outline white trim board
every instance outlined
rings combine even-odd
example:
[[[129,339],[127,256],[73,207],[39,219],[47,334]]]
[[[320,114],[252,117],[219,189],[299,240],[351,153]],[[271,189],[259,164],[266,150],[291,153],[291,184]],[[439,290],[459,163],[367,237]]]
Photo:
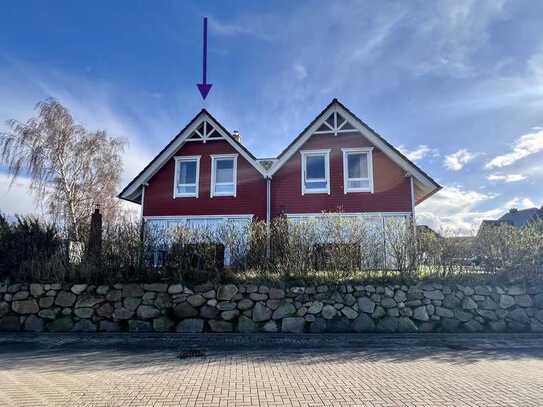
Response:
[[[382,217],[390,217],[411,216],[411,212],[355,212],[349,213],[341,212],[343,213],[333,212],[328,212],[322,213],[284,213],[287,219],[292,217],[305,218],[321,218],[330,216],[337,217],[375,217],[373,216]]]
[[[144,220],[163,220],[167,221],[169,220],[173,221],[193,219],[243,219],[250,220],[255,216],[252,214],[231,214],[227,215],[196,215],[162,216],[144,216]]]

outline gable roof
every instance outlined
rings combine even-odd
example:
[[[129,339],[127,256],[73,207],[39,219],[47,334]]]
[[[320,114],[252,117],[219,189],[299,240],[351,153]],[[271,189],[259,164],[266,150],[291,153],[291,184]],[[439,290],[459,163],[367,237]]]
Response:
[[[173,157],[178,150],[182,147],[189,136],[205,121],[209,122],[222,137],[226,141],[236,150],[264,177],[267,175],[265,170],[257,161],[256,157],[244,146],[209,113],[206,109],[202,109],[157,155],[118,195],[119,198],[138,203],[141,201],[141,188],[167,161]]]
[[[505,223],[517,227],[527,226],[526,225],[533,220],[535,220],[538,213],[538,208],[531,208],[522,210],[512,209],[497,220],[498,223]]]
[[[440,185],[421,169],[398,150],[389,143],[381,136],[336,99],[332,99],[334,100],[279,154],[278,158],[269,171],[270,176],[276,173],[288,160],[320,127],[332,113],[336,112],[340,114],[349,122],[365,137],[373,144],[379,148],[382,152],[414,178],[415,182],[415,187],[417,194],[420,198],[416,200],[418,204],[441,189]]]
[[[496,220],[484,220],[482,221],[478,231],[478,235],[484,230],[488,228],[493,226],[508,225],[515,227],[521,228],[539,220],[543,220],[543,207],[539,208],[531,208],[522,210],[518,210],[513,208]]]
[[[201,124],[205,121],[209,122],[222,137],[226,141],[244,157],[264,178],[272,177],[293,154],[319,129],[332,113],[338,113],[349,123],[351,128],[350,132],[360,133],[379,149],[408,174],[413,176],[416,201],[417,205],[442,188],[438,183],[405,156],[336,99],[335,98],[276,158],[258,159],[212,116],[206,109],[202,109],[166,146],[119,194],[119,198],[140,204],[142,188],[157,171],[170,159]]]

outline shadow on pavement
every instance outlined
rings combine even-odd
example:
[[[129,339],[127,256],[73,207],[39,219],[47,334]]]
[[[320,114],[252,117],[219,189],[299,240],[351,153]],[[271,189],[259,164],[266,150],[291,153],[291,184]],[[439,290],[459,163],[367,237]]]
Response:
[[[225,359],[231,361],[243,360],[253,363],[294,363],[301,366],[322,363],[359,363],[363,364],[382,363],[405,363],[423,360],[449,364],[466,365],[487,361],[506,361],[528,359],[543,359],[543,338],[537,335],[465,336],[408,335],[404,336],[350,335],[291,336],[279,335],[250,339],[244,336],[212,335],[155,335],[143,336],[121,335],[59,335],[22,336],[14,335],[0,335],[0,370],[23,369],[39,370],[43,372],[90,372],[103,369],[114,370],[135,370],[142,367],[150,368],[157,373],[167,371],[174,365],[177,369],[195,365],[224,363]],[[183,359],[178,358],[180,351],[202,349],[207,356]]]

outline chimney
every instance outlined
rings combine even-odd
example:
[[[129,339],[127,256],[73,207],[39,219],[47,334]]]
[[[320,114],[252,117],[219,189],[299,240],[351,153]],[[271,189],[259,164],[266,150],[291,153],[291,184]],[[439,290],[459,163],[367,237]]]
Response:
[[[518,212],[518,209],[516,208],[511,208],[509,211],[509,213],[514,213]]]
[[[241,138],[240,134],[238,130],[234,130],[232,135],[235,140],[240,143],[241,143]]]

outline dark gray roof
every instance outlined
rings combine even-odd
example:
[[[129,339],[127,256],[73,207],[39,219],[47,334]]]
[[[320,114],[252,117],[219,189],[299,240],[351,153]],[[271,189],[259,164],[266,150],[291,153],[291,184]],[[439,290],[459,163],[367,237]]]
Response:
[[[525,226],[534,219],[538,211],[538,208],[528,208],[530,209],[518,210],[511,210],[500,218],[498,220],[499,223],[506,223],[516,227],[520,227]]]

